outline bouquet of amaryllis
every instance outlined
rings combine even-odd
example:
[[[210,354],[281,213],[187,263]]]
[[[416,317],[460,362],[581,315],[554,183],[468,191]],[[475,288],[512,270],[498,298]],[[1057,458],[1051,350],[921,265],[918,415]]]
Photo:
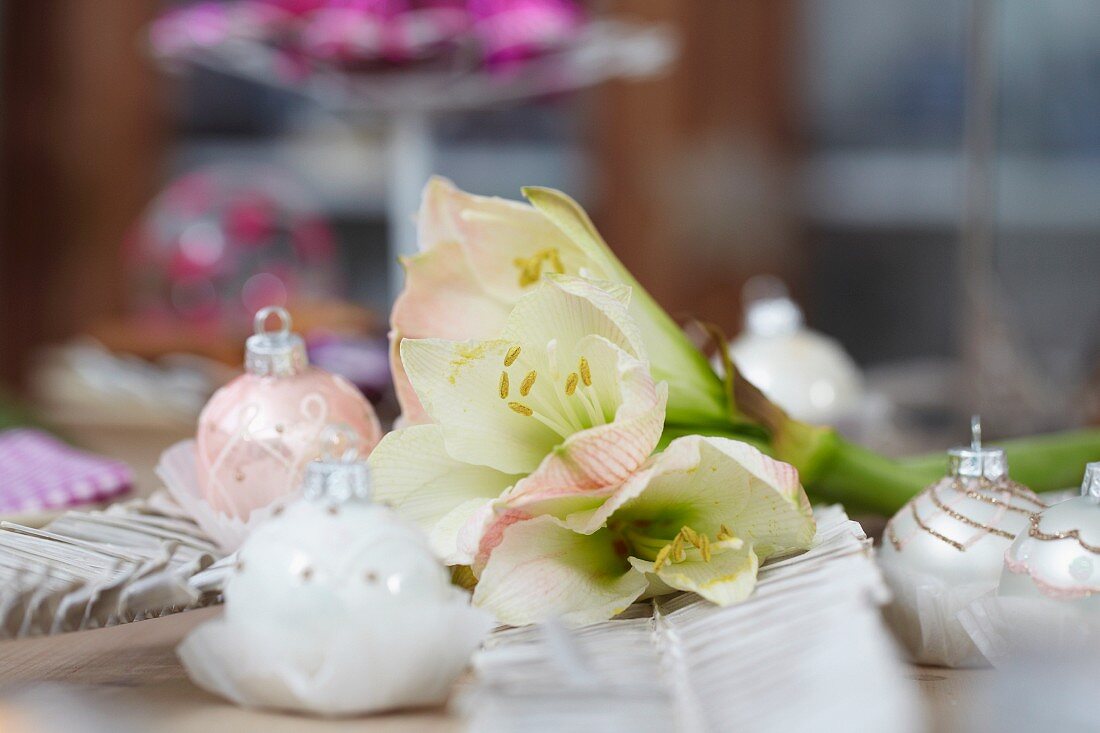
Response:
[[[721,605],[737,602],[751,593],[760,561],[808,548],[816,531],[805,487],[816,497],[889,513],[942,471],[942,461],[893,462],[844,441],[833,429],[794,421],[728,366],[722,379],[684,333],[621,265],[576,202],[553,189],[524,189],[529,204],[466,194],[441,178],[427,184],[418,220],[420,253],[405,260],[407,283],[392,312],[392,366],[403,413],[399,428],[385,437],[370,457],[379,497],[427,530],[434,547],[482,604],[507,623],[528,623],[553,614],[574,625],[608,619],[639,598],[685,589]],[[1069,485],[1087,458],[1100,458],[1100,435],[1093,431],[1010,446],[1016,477],[1042,489]]]

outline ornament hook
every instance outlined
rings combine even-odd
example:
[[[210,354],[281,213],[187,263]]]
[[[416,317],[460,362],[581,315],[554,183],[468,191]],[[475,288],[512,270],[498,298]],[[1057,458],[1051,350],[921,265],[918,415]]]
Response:
[[[270,333],[276,333],[282,335],[287,335],[291,332],[292,322],[291,316],[287,310],[280,306],[269,306],[259,309],[254,318],[254,333],[257,335],[262,335]],[[273,315],[279,320],[279,327],[277,331],[273,332],[267,330],[266,326],[269,319]]]
[[[979,476],[985,476],[985,455],[982,449],[981,418],[979,414],[972,414],[971,419],[971,436],[972,434],[971,448],[977,456]]]

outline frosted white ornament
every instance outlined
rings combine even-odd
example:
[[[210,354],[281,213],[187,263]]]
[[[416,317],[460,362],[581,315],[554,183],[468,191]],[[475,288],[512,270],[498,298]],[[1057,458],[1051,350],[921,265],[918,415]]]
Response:
[[[1072,603],[1093,613],[1100,612],[1100,462],[1087,464],[1080,495],[1054,505],[1032,517],[1026,529],[1022,531],[1005,554],[998,594],[1004,596],[1043,597]]]
[[[729,355],[743,376],[759,388],[769,398],[797,419],[819,424],[831,424],[850,414],[858,407],[863,395],[862,377],[854,361],[836,340],[806,327],[801,309],[787,294],[785,286],[775,278],[761,276],[746,283],[745,330],[730,344]]]
[[[1028,526],[1031,516],[1046,506],[1031,490],[1009,479],[1006,456],[1002,450],[980,446],[980,426],[976,418],[972,423],[973,441],[970,447],[952,449],[948,454],[948,474],[907,503],[887,524],[878,559],[895,597],[886,615],[916,662],[954,667],[979,666],[987,663],[955,616],[978,597],[996,589],[1005,553],[1017,534]]]
[[[1065,655],[1100,654],[1100,463],[1089,463],[1079,494],[1056,503],[1032,517],[1005,554],[1000,582],[997,590],[975,600],[957,615],[959,620],[978,649],[996,666],[1038,655],[1049,658]]]
[[[360,461],[326,459],[308,465],[302,498],[289,504],[252,532],[238,553],[238,564],[225,585],[225,617],[199,626],[177,650],[192,679],[202,687],[242,705],[302,711],[326,715],[348,715],[443,702],[471,654],[494,623],[489,615],[470,606],[468,594],[450,584],[450,575],[434,556],[423,533],[387,508],[369,502],[369,469]]]

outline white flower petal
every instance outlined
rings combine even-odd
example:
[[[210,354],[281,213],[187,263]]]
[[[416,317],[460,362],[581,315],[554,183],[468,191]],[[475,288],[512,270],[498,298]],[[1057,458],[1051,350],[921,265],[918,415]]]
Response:
[[[405,340],[401,344],[402,362],[424,408],[441,427],[448,452],[458,460],[492,467],[506,473],[529,473],[537,468],[542,459],[562,440],[561,436],[530,416],[515,411],[509,404],[518,404],[514,396],[500,398],[500,383],[505,358],[513,344],[503,340],[455,342],[439,339]]]
[[[722,525],[753,546],[757,556],[765,559],[778,551],[808,548],[816,531],[812,511],[793,467],[765,456],[748,444],[723,438],[687,436],[673,441],[664,452],[654,457],[597,510],[570,516],[566,521],[578,531],[591,532],[602,526],[613,515],[624,522],[634,519],[666,525],[665,530],[670,538],[680,526],[687,525],[698,532],[715,537]]]
[[[656,575],[665,585],[680,590],[694,592],[711,602],[723,606],[740,602],[749,596],[755,587],[759,565],[757,556],[750,545],[736,540],[713,544],[709,561],[703,559],[698,551],[693,548],[688,551],[688,558],[680,563],[665,563]],[[638,572],[653,574],[654,563],[631,557],[629,562]]]
[[[630,309],[649,353],[654,379],[670,382],[668,420],[678,424],[695,424],[729,420],[728,403],[723,383],[697,348],[691,343],[682,330],[637,282],[608,247],[583,209],[573,199],[559,191],[538,187],[527,187],[522,191],[531,204],[557,226],[593,264],[593,269],[601,273],[600,277],[630,286],[634,289]]]
[[[552,341],[556,341],[562,349],[573,352],[581,340],[592,335],[601,336],[636,358],[645,360],[645,348],[636,324],[630,316],[624,299],[629,295],[629,288],[614,285],[610,291],[598,283],[578,277],[553,276],[544,278],[536,289],[519,300],[507,318],[502,337],[512,342],[542,348]]]
[[[606,620],[625,610],[646,588],[647,582],[643,574],[634,570],[615,549],[613,537],[606,531],[588,535],[574,533],[552,517],[544,516],[513,524],[506,529],[502,540],[492,553],[481,575],[474,593],[474,603],[494,613],[501,622],[516,625],[533,623],[554,617],[568,625],[575,626]]]
[[[450,557],[459,551],[456,546],[445,542],[455,540],[461,527],[455,528],[453,535],[449,534],[449,525],[472,510],[471,502],[489,504],[516,481],[517,477],[485,466],[467,464],[454,460],[445,450],[441,427],[430,424],[410,427],[387,434],[368,458],[376,501],[390,503],[399,514],[420,525],[433,536],[433,547],[441,556]],[[448,526],[437,529],[437,524],[448,519]]]
[[[573,400],[580,400],[588,392],[604,405],[618,405],[611,422],[573,434],[546,458],[535,472],[518,483],[508,497],[508,505],[536,513],[548,512],[546,502],[558,503],[572,495],[608,489],[617,486],[631,477],[644,463],[658,443],[663,427],[667,389],[665,384],[655,385],[648,372],[647,366],[601,337],[589,337],[580,341],[591,366],[592,386],[578,385]],[[562,516],[560,508],[550,513]]]
[[[419,245],[423,249],[432,249],[444,243],[456,243],[461,247],[482,290],[487,294],[511,303],[530,290],[533,284],[521,278],[525,262],[538,261],[537,271],[550,273],[559,269],[570,274],[578,274],[582,269],[592,271],[597,269],[577,246],[540,212],[526,203],[494,197],[478,196],[461,191],[445,178],[433,177],[425,188],[418,220]]]

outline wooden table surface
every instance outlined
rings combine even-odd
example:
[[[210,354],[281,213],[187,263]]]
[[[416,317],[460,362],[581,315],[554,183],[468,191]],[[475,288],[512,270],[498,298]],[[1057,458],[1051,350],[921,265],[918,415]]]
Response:
[[[129,721],[135,730],[156,733],[238,733],[246,731],[325,733],[329,731],[358,731],[362,733],[446,733],[463,730],[462,721],[443,709],[393,714],[350,720],[325,720],[241,709],[198,688],[189,681],[173,650],[189,629],[221,612],[216,607],[111,628],[0,643],[0,688],[42,681],[69,683],[82,686],[94,701],[102,703],[121,721]],[[975,681],[989,671],[907,667],[907,675],[919,688],[929,708],[933,731],[953,730],[952,715],[972,693]]]

